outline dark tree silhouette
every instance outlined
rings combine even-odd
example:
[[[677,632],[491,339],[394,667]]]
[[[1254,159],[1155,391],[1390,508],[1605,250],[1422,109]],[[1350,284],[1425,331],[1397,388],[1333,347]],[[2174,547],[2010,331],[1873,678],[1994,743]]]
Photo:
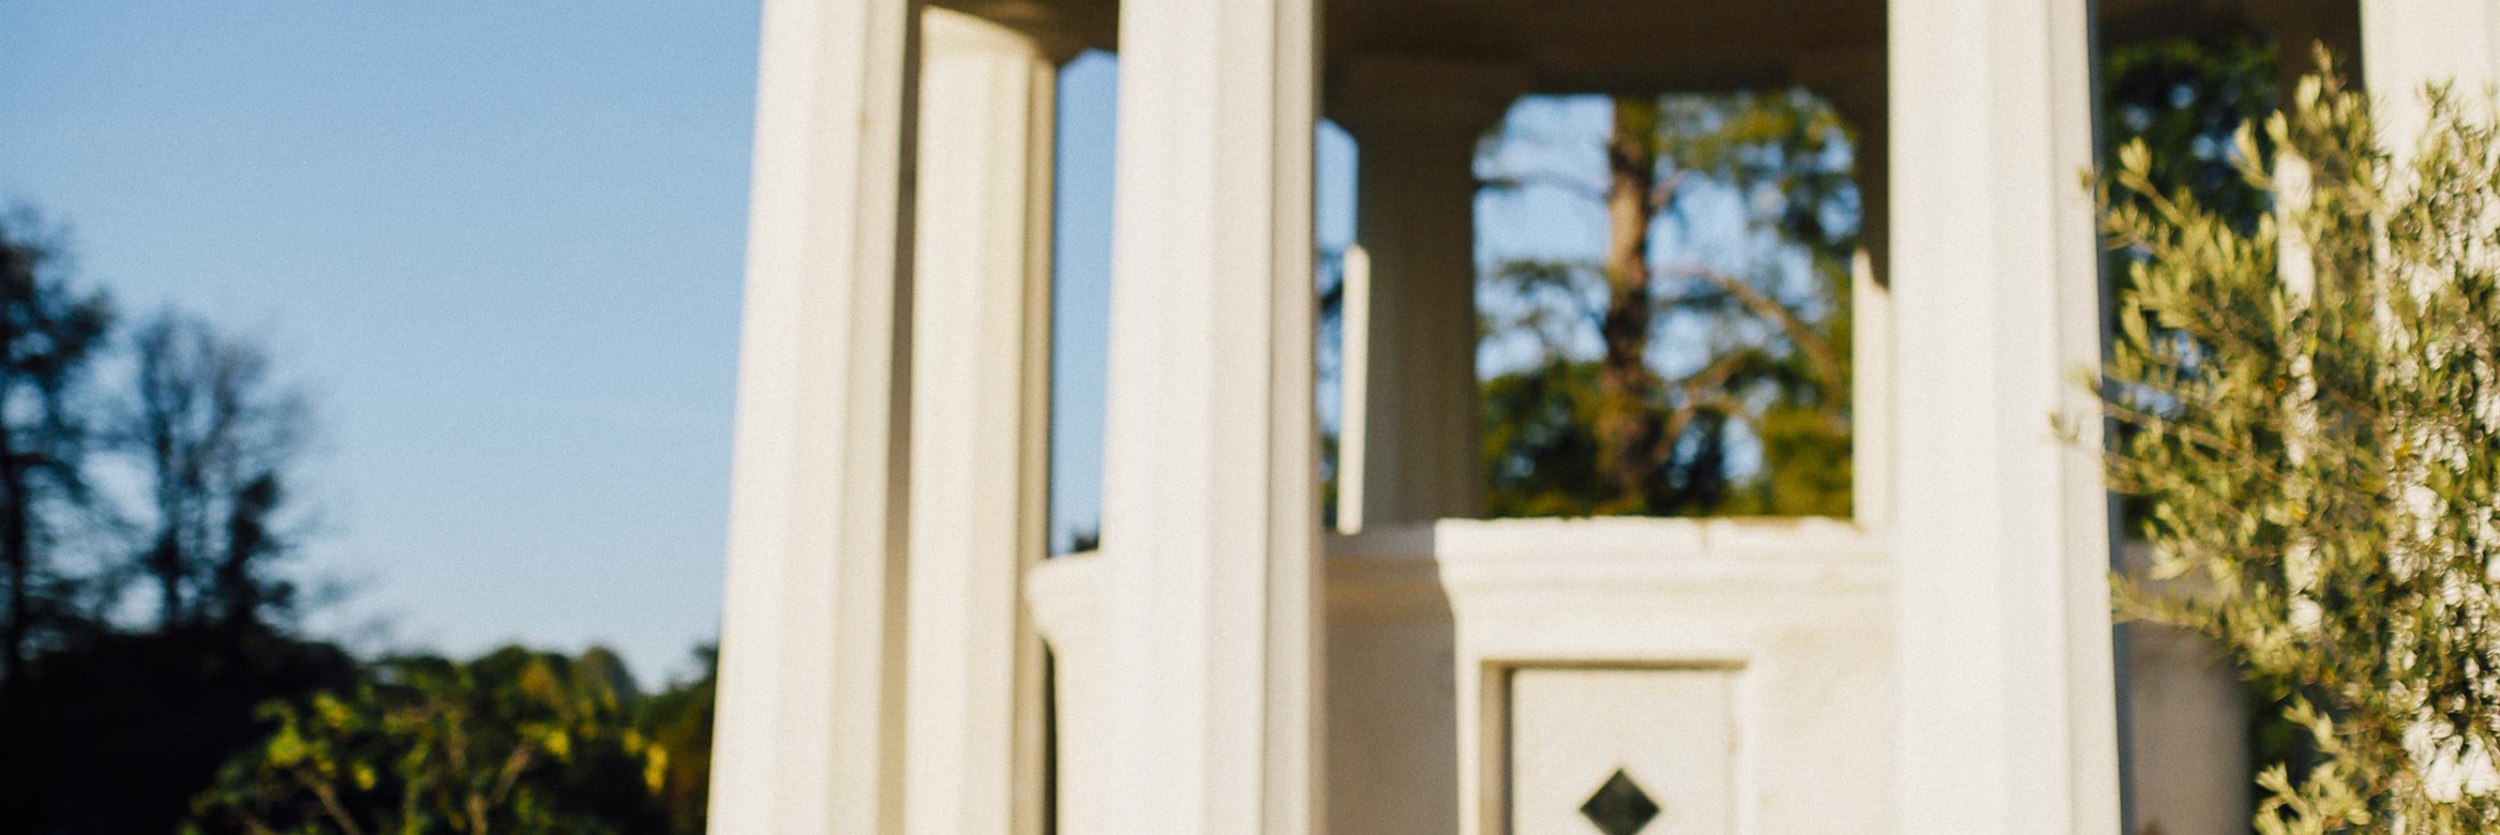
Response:
[[[252,711],[261,702],[346,684],[355,662],[335,645],[293,637],[282,628],[295,602],[292,583],[271,567],[293,539],[277,521],[303,409],[297,398],[271,384],[266,361],[255,348],[220,337],[195,320],[167,313],[141,329],[131,344],[115,339],[107,296],[72,283],[58,235],[27,209],[0,217],[0,447],[0,559],[7,606],[0,621],[0,820],[5,831],[91,833],[171,831],[220,763],[268,731]],[[164,628],[132,632],[115,617],[119,589],[153,574],[166,603]],[[133,549],[115,491],[90,487],[124,471],[150,475],[141,486],[150,546]],[[134,387],[120,396],[104,390],[106,382]]]
[[[337,645],[300,633],[298,581],[284,559],[303,545],[307,530],[289,501],[312,416],[304,398],[281,380],[265,350],[171,309],[118,333],[104,295],[74,288],[50,230],[24,211],[0,219],[0,574],[6,601],[0,682],[0,832],[56,833],[305,831],[552,831],[627,835],[701,832],[707,791],[714,657],[705,650],[699,678],[645,694],[616,655],[596,648],[577,657],[513,648],[463,663],[431,658],[355,659]],[[313,753],[351,771],[305,771]],[[153,599],[124,600],[126,590],[146,590]]]
[[[149,481],[148,539],[139,557],[140,568],[153,580],[161,609],[160,627],[169,631],[191,624],[214,624],[227,633],[251,631],[288,616],[294,603],[294,583],[271,571],[271,562],[286,553],[289,538],[276,519],[286,497],[285,481],[302,448],[308,410],[304,397],[274,381],[266,353],[256,345],[223,335],[197,318],[169,310],[150,319],[134,335],[133,389],[117,425],[119,439],[135,454]]]
[[[82,468],[89,431],[76,402],[94,353],[112,320],[112,308],[105,294],[76,288],[67,275],[52,231],[30,210],[20,208],[0,217],[0,583],[5,583],[6,611],[0,622],[0,780],[16,780],[30,765],[22,755],[26,668],[38,631],[75,613],[60,605],[74,596],[57,587],[69,582],[47,558],[56,528],[51,522],[63,504],[84,503],[88,494]],[[0,817],[16,810],[0,808]]]

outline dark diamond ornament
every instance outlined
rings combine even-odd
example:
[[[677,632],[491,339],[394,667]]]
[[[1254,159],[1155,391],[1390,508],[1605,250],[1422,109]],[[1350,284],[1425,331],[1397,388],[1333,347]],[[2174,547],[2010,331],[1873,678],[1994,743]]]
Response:
[[[1604,835],[1634,835],[1659,814],[1660,808],[1623,770],[1618,769],[1579,809]]]

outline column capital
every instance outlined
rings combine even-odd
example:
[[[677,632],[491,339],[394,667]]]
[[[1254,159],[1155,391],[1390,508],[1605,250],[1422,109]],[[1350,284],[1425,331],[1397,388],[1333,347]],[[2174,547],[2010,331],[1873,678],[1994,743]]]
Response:
[[[1533,75],[1524,65],[1413,54],[1368,53],[1344,60],[1332,75],[1328,99],[1329,116],[1358,135],[1385,130],[1428,129],[1480,131],[1498,120],[1516,98],[1531,90]]]
[[[941,57],[959,57],[971,55],[1006,55],[1021,59],[1044,54],[1036,38],[1014,27],[968,13],[932,6],[924,10],[921,19],[920,39],[924,61],[932,52]]]

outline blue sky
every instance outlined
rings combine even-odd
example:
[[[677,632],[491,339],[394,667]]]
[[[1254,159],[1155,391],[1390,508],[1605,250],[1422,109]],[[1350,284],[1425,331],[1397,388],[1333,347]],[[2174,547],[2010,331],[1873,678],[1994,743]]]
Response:
[[[113,290],[132,311],[174,301],[272,343],[281,367],[316,395],[324,437],[307,486],[324,523],[306,564],[359,590],[318,625],[338,631],[388,617],[395,644],[471,652],[508,639],[574,649],[596,640],[622,648],[648,677],[681,665],[686,650],[717,630],[757,17],[753,2],[170,3],[81,0],[0,4],[0,198],[28,202],[71,227],[81,275]]]
[[[270,344],[282,369],[316,397],[323,437],[305,486],[321,524],[304,568],[355,589],[312,626],[372,648],[422,648],[469,654],[510,640],[571,650],[597,642],[621,649],[647,678],[683,671],[688,648],[717,634],[758,15],[754,1],[705,3],[455,0],[389,4],[270,0],[240,3],[83,0],[0,5],[0,200],[27,202],[69,226],[81,276],[111,289],[133,313],[175,303]],[[1062,70],[1058,140],[1052,542],[1059,547],[1098,517],[1117,62],[1096,52]],[[1480,252],[1588,255],[1600,244],[1568,205],[1478,203],[1489,228]],[[1589,100],[1541,99],[1514,110],[1512,132],[1557,142],[1525,157],[1594,175],[1605,110]],[[1319,134],[1318,243],[1333,252],[1353,237],[1353,141],[1327,125]]]
[[[1099,519],[1106,387],[1108,313],[1117,81],[1117,60],[1099,51],[1085,53],[1061,68],[1055,142],[1058,155],[1054,184],[1052,415],[1049,548],[1064,553],[1079,532],[1093,532]]]
[[[470,653],[510,640],[574,650],[596,642],[620,648],[647,677],[683,671],[687,650],[717,633],[756,46],[756,4],[434,2],[385,6],[311,2],[192,4],[109,1],[0,7],[0,173],[0,200],[24,201],[70,227],[80,273],[138,311],[176,303],[271,344],[282,367],[316,395],[324,437],[309,480],[321,526],[304,563],[310,574],[347,581],[353,594],[312,622],[317,631],[364,636],[364,649],[418,648]],[[1117,62],[1096,52],[1064,68],[1059,143],[1052,542],[1063,543],[1098,517]],[[1350,237],[1350,205],[1339,199],[1332,216]]]

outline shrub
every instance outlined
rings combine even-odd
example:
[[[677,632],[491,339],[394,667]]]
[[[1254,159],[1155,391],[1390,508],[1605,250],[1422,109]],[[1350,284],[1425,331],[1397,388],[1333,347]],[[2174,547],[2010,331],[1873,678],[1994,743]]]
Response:
[[[2157,187],[2150,155],[2140,142],[2125,148],[2102,193],[2106,235],[2128,254],[2112,356],[2095,381],[2112,429],[2106,476],[2114,489],[2141,502],[2134,523],[2155,554],[2148,568],[2116,579],[2120,615],[2194,630],[2218,642],[2254,681],[2280,699],[2314,747],[2301,761],[2265,764],[2256,827],[2263,833],[2387,832],[2420,835],[2487,831],[2500,823],[2500,558],[2500,288],[2500,150],[2488,104],[2471,107],[2446,88],[2431,88],[2421,139],[2401,164],[2379,145],[2367,98],[2339,84],[2330,68],[2301,82],[2292,107],[2262,127],[2280,157],[2270,161],[2250,128],[2238,134],[2239,174],[2279,201],[2273,214],[2235,221],[2183,190]]]

